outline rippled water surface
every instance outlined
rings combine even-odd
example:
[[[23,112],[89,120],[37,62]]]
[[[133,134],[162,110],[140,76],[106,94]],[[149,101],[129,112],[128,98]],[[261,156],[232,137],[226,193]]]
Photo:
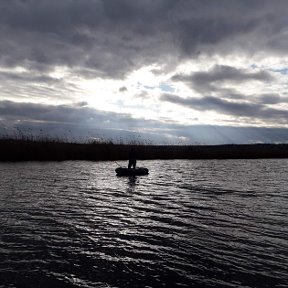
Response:
[[[273,160],[171,161],[141,161],[141,165],[150,168],[150,175],[133,178],[115,176],[116,162],[52,162],[0,163],[0,287],[191,287],[288,287],[288,159]]]

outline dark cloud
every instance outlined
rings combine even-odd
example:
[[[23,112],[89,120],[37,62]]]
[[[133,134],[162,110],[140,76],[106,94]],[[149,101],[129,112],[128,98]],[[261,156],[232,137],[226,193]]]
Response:
[[[181,105],[185,107],[190,108],[201,111],[214,111],[229,115],[240,117],[265,120],[269,121],[271,120],[279,124],[288,124],[288,111],[286,110],[277,109],[266,107],[265,105],[258,103],[240,102],[230,101],[210,96],[202,97],[195,97],[183,98],[176,95],[168,94],[164,94],[161,96],[161,100],[176,104]]]
[[[229,66],[219,65],[215,65],[213,68],[206,72],[197,72],[190,75],[174,75],[171,80],[177,81],[181,81],[188,84],[192,88],[197,91],[202,93],[205,92],[225,92],[225,94],[230,94],[235,99],[235,91],[232,89],[222,88],[221,85],[226,83],[241,84],[248,81],[256,81],[265,82],[272,81],[273,77],[269,73],[264,71],[254,72],[247,71],[243,69],[239,69]]]
[[[67,0],[29,0],[25,1],[14,0],[0,2],[0,64],[8,66],[24,66],[30,69],[42,70],[51,69],[56,65],[62,65],[77,69],[92,69],[99,77],[122,77],[128,72],[147,64],[156,63],[164,63],[168,65],[174,57],[176,62],[179,57],[196,57],[200,53],[218,54],[243,48],[253,53],[267,49],[286,52],[288,44],[281,36],[287,27],[287,1],[277,1],[277,5],[268,0],[246,1],[215,0],[187,1],[182,0],[136,1],[120,0],[116,1],[106,0],[83,0],[79,1]],[[275,41],[272,46],[271,35]],[[253,45],[246,45],[252,41]]]
[[[79,102],[68,105],[50,105],[42,104],[5,101],[0,101],[0,110],[1,120],[12,123],[18,123],[19,121],[30,122],[39,122],[80,125],[102,128],[121,129],[135,130],[136,129],[156,127],[158,122],[134,118],[130,115],[111,112],[105,112],[87,106],[87,102]]]
[[[103,124],[108,120],[113,119],[113,113],[110,114],[108,113],[98,111],[92,108],[85,107],[82,102],[80,103],[76,103],[73,105],[49,105],[30,103],[21,103],[9,101],[2,101],[0,104],[0,108],[1,118],[6,120],[15,121],[20,121],[18,120],[35,122],[40,121],[44,122],[65,123],[90,123],[88,122]]]
[[[157,27],[157,15],[151,14],[154,6],[151,2],[144,4],[125,1],[93,1],[89,0],[77,1],[66,0],[60,1],[43,1],[5,1],[0,3],[0,36],[2,40],[0,46],[2,65],[11,66],[19,65],[38,70],[51,69],[56,65],[62,65],[77,69],[82,68],[93,69],[98,77],[123,77],[127,71],[131,71],[136,67],[141,67],[143,63],[155,61],[161,52],[165,52],[165,45],[161,44],[163,39],[151,36],[153,22]],[[147,21],[149,17],[151,21]]]
[[[19,103],[8,101],[0,101],[0,135],[20,135],[43,137],[55,137],[60,139],[76,141],[85,141],[98,138],[128,141],[136,140],[143,143],[180,144],[186,143],[191,144],[205,144],[252,143],[263,142],[267,143],[288,142],[288,129],[282,128],[240,127],[236,127],[204,125],[181,125],[172,122],[158,121],[152,121],[141,119],[134,119],[129,115],[104,112],[93,109],[87,107],[85,102],[80,102],[73,105],[49,105],[26,103]]]
[[[195,73],[192,77],[192,81],[198,83],[216,82],[227,81],[232,82],[239,83],[247,81],[254,81],[252,80],[261,81],[270,81],[274,78],[267,72],[262,71],[258,72],[248,72],[243,69],[238,69],[230,66],[220,65],[216,65],[208,73],[206,72],[201,72]]]
[[[258,101],[263,104],[275,104],[284,103],[288,103],[288,99],[281,97],[277,94],[265,94],[260,96]]]
[[[287,103],[287,99],[276,94],[250,95],[241,94],[232,88],[227,88],[224,84],[231,83],[239,86],[251,81],[258,81],[266,84],[273,81],[274,77],[270,73],[263,71],[249,72],[244,69],[237,69],[231,66],[217,65],[206,72],[197,72],[190,75],[176,75],[171,78],[175,81],[180,81],[185,83],[194,90],[203,95],[212,95],[210,96],[183,98],[176,95],[164,94],[161,98],[162,100],[177,104],[197,110],[204,111],[214,111],[225,114],[240,117],[245,117],[253,119],[258,119],[270,121],[278,121],[278,124],[288,124],[286,119],[288,115],[287,110],[271,108],[266,106],[281,103]]]
[[[176,141],[178,136],[168,133],[175,129],[175,125],[167,124],[160,121],[156,121],[141,119],[134,119],[130,114],[125,114],[101,111],[88,107],[86,102],[78,102],[71,105],[49,105],[30,103],[23,103],[8,101],[0,101],[0,136],[7,134],[10,135],[23,135],[50,136],[62,139],[86,141],[90,139],[97,138],[114,139],[119,140],[120,138],[128,142],[134,139],[140,135],[144,141],[152,141],[155,143],[165,143],[167,137]]]

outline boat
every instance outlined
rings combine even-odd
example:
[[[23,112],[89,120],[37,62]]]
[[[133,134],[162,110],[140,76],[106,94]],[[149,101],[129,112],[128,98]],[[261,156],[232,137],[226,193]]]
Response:
[[[117,174],[117,176],[134,176],[147,175],[149,174],[149,170],[147,168],[141,167],[133,169],[126,168],[122,167],[119,167],[115,169],[115,171]]]

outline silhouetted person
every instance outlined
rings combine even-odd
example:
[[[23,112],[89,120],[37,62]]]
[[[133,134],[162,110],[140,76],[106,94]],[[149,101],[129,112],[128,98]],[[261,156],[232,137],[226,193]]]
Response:
[[[136,156],[136,152],[134,148],[132,148],[129,153],[129,156],[128,169],[131,169],[131,165],[132,166],[134,170],[136,167],[136,161],[137,163]]]

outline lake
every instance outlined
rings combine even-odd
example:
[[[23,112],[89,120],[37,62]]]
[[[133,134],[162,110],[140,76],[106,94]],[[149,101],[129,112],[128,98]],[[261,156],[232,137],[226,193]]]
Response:
[[[116,162],[91,162],[85,161],[0,163],[0,287],[94,287],[288,287],[288,159],[260,160],[184,160],[138,161],[139,165],[149,168],[150,175],[133,178],[115,176]],[[119,161],[120,166],[127,163]]]

